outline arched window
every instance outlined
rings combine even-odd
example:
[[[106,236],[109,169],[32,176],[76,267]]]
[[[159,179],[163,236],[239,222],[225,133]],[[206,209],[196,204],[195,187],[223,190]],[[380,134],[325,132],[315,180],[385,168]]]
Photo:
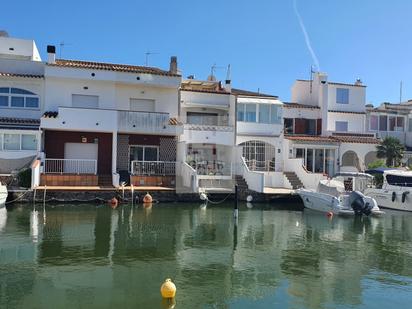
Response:
[[[39,96],[32,92],[23,89],[17,88],[4,87],[0,87],[0,108],[18,108],[39,109]]]

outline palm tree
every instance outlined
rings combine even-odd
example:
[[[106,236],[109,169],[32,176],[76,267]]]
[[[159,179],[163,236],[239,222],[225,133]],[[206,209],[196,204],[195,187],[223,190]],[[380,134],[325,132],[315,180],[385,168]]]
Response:
[[[404,147],[398,139],[393,137],[388,136],[383,140],[381,141],[380,145],[377,146],[377,157],[380,158],[386,158],[386,165],[389,166],[398,166],[400,165],[400,161],[403,156]]]

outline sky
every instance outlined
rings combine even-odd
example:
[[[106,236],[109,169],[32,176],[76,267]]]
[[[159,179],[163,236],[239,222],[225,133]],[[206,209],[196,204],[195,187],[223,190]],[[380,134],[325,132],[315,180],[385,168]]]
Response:
[[[290,101],[290,89],[295,79],[306,79],[310,77],[311,66],[317,63],[321,71],[328,73],[329,81],[353,83],[359,77],[367,86],[367,102],[377,105],[383,102],[400,102],[400,81],[402,81],[402,100],[412,99],[412,17],[412,0],[296,0],[296,12],[293,0],[210,0],[206,1],[192,0],[119,0],[115,1],[95,0],[53,0],[21,0],[17,1],[3,1],[0,12],[0,30],[6,30],[11,37],[35,39],[43,60],[47,60],[46,45],[56,45],[58,58],[72,59],[145,65],[145,52],[153,52],[149,57],[149,65],[167,69],[171,55],[177,56],[179,68],[184,76],[193,75],[199,79],[206,79],[210,73],[212,65],[216,65],[215,73],[218,79],[226,80],[226,67],[230,64],[233,87],[277,95],[284,101]]]

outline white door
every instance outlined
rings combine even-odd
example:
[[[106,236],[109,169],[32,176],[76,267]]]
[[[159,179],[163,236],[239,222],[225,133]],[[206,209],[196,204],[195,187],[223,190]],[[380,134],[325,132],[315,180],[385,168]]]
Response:
[[[65,161],[64,168],[64,173],[74,173],[78,174],[81,173],[86,174],[90,174],[95,173],[95,161],[81,161],[84,160],[96,160],[97,163],[98,155],[98,144],[92,143],[65,143],[64,158],[69,160]]]

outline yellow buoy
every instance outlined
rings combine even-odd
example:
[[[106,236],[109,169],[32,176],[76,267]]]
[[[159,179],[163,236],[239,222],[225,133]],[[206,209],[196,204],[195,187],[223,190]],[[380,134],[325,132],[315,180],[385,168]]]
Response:
[[[152,203],[153,200],[151,195],[148,193],[144,196],[143,201],[143,203]]]
[[[176,293],[176,287],[174,283],[168,277],[162,285],[160,289],[161,294],[163,298],[174,298]]]

